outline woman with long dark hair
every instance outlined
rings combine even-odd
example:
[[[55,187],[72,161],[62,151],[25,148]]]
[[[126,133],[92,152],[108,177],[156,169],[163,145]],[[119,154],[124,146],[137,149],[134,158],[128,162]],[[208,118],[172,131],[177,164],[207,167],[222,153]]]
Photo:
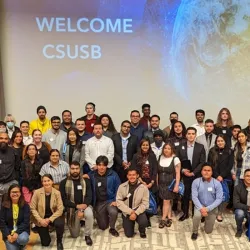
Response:
[[[231,170],[233,166],[233,161],[234,157],[233,152],[230,148],[227,143],[227,139],[225,135],[220,134],[216,137],[215,141],[215,145],[214,147],[210,149],[208,156],[208,162],[212,164],[213,168],[213,177],[217,179],[217,180],[221,182],[225,180],[228,180],[227,184],[228,184],[229,189],[231,188],[230,184],[231,178]],[[217,221],[220,222],[224,221],[223,220],[222,215],[224,211],[225,207],[225,202],[223,202],[219,205],[218,210]]]
[[[66,142],[63,146],[63,160],[67,162],[70,165],[72,161],[76,161],[80,163],[80,165],[81,169],[84,164],[85,160],[85,147],[80,140],[80,137],[76,128],[70,128],[67,133],[67,140]]]
[[[155,195],[155,194],[157,190],[156,182],[157,172],[158,163],[156,157],[154,153],[151,149],[150,142],[146,139],[142,139],[139,146],[139,150],[133,157],[131,166],[133,167],[131,168],[136,168],[139,174],[139,181],[144,185]],[[151,225],[150,220],[150,215],[146,213],[148,220],[148,226],[150,229]]]
[[[6,246],[6,250],[17,250],[24,249],[29,240],[30,228],[30,209],[28,204],[26,204],[21,192],[21,188],[18,184],[14,184],[9,187],[8,192],[7,199],[3,202],[2,207],[0,213],[0,229],[2,233],[2,236]]]
[[[21,164],[21,169],[23,184],[22,188],[22,192],[24,196],[25,201],[29,204],[30,204],[31,200],[34,190],[39,189],[41,186],[41,178],[39,174],[40,171],[42,166],[43,161],[38,156],[38,152],[37,147],[33,144],[29,144],[25,149],[24,155],[24,159]]]
[[[113,122],[111,117],[107,114],[102,114],[99,118],[99,120],[103,127],[103,135],[104,135],[110,138],[115,134],[117,133],[117,130],[116,130]]]

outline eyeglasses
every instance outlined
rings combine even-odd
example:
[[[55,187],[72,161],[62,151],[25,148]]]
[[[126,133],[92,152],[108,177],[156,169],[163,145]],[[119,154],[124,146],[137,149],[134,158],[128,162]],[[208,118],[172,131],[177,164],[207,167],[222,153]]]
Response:
[[[130,129],[132,127],[124,125],[121,127],[128,128]]]

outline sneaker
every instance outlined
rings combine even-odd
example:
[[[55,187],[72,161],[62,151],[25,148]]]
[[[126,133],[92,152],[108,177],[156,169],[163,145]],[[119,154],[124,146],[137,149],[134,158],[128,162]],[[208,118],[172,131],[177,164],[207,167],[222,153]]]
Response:
[[[191,239],[194,240],[196,240],[198,236],[198,234],[196,233],[192,233]]]
[[[236,238],[240,238],[242,235],[242,231],[237,231],[235,235]]]
[[[140,233],[140,237],[143,238],[147,238],[146,233]]]
[[[92,246],[93,242],[90,236],[85,236],[85,240],[87,245],[90,246]]]
[[[109,232],[112,236],[117,237],[119,236],[119,234],[116,229],[112,228],[111,229],[110,227]]]

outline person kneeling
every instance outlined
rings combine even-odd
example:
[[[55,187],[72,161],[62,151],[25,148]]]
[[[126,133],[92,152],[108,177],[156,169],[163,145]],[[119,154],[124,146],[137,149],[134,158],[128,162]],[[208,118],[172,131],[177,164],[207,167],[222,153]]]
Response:
[[[80,172],[80,163],[76,161],[73,161],[70,166],[70,176],[68,177],[60,183],[60,190],[64,206],[67,212],[67,222],[71,236],[74,238],[78,237],[80,233],[80,226],[81,228],[80,222],[84,217],[85,221],[85,240],[87,245],[91,246],[93,243],[91,237],[90,237],[92,232],[94,219],[93,214],[92,208],[90,205],[92,201],[92,192],[91,187],[90,180],[82,178]]]
[[[145,233],[148,221],[145,211],[149,206],[149,193],[148,188],[144,185],[138,180],[139,176],[137,169],[129,168],[127,175],[128,181],[120,185],[118,189],[116,198],[117,206],[122,212],[123,226],[125,234],[129,238],[134,236],[134,232],[135,220],[139,225],[140,238],[146,238],[146,233]]]
[[[63,246],[62,241],[64,230],[64,217],[62,216],[63,212],[63,204],[60,192],[56,190],[56,189],[52,187],[53,183],[53,177],[49,174],[45,174],[42,178],[42,183],[43,187],[35,191],[32,198],[30,206],[32,214],[36,221],[34,221],[37,226],[38,233],[40,237],[42,246],[50,246],[51,238],[49,232],[49,226],[54,226],[56,231],[57,241],[57,250],[64,250]]]
[[[195,179],[192,184],[192,199],[195,206],[194,210],[193,223],[193,232],[191,238],[192,240],[196,240],[198,236],[198,230],[202,217],[205,217],[205,224],[204,229],[207,234],[211,233],[213,229],[218,211],[218,206],[222,203],[223,197],[223,192],[222,187],[219,181],[218,181],[212,177],[212,166],[206,163],[202,167],[201,173],[202,177]]]
[[[0,229],[2,233],[2,236],[6,246],[6,250],[17,250],[24,249],[25,245],[29,242],[30,226],[30,209],[28,204],[26,204],[24,199],[21,193],[21,188],[18,184],[14,184],[9,187],[7,199],[3,202],[2,207],[0,214]]]

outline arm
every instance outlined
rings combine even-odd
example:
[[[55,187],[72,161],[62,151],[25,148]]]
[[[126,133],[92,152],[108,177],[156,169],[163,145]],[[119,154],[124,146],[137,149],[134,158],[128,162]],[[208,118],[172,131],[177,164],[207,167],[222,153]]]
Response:
[[[92,171],[94,165],[96,164],[94,160],[92,158],[91,160],[90,153],[90,143],[88,139],[85,146],[85,160],[89,166]]]
[[[126,205],[123,199],[126,197],[123,195],[122,188],[123,188],[121,184],[118,189],[116,197],[116,201],[118,209],[122,211],[122,212],[128,214],[126,215],[130,215],[133,210]]]
[[[85,147],[86,146],[82,145],[80,153],[80,167],[82,168],[85,162]]]
[[[56,212],[52,214],[52,216],[48,219],[53,223],[56,218],[60,217],[63,213],[63,204],[60,192],[58,192],[58,194],[57,192],[55,196],[56,200],[57,208]]]
[[[6,216],[6,212],[7,208],[3,207],[2,206],[0,213],[0,229],[2,233],[3,238],[7,238],[9,234],[10,236],[11,232],[9,229],[8,229],[6,221],[7,220]]]
[[[91,183],[89,179],[85,179],[86,187],[86,193],[84,201],[84,204],[88,205],[87,206],[91,205],[92,201],[92,190]]]
[[[213,161],[213,150],[212,152],[210,148],[208,156],[208,161],[211,165],[212,163],[213,169],[213,177],[216,178],[219,176],[219,172],[218,174],[217,169],[216,167],[218,166],[214,166]]]
[[[31,200],[30,209],[32,214],[38,223],[42,220],[43,220],[39,214],[37,210],[38,202],[38,198],[39,200],[38,195],[39,195],[38,192],[40,190],[36,190],[33,195],[32,199]]]
[[[203,145],[202,144],[202,149],[200,155],[199,163],[197,167],[195,168],[193,172],[195,176],[196,175],[199,175],[201,171],[202,165],[205,163],[206,159],[206,155],[205,150]]]
[[[208,211],[211,211],[217,207],[222,203],[223,199],[223,191],[221,183],[220,183],[217,181],[215,181],[216,185],[215,183],[216,198],[215,200],[211,205],[207,206]]]
[[[25,204],[23,208],[24,216],[24,218],[20,225],[19,225],[17,230],[16,233],[19,234],[20,234],[28,229],[29,229],[30,225],[30,208],[28,204]]]
[[[108,148],[107,157],[109,161],[109,162],[113,161],[114,157],[114,145],[112,140],[110,139],[109,138],[109,143]]]
[[[117,150],[114,150],[114,160],[117,165],[121,166],[122,164],[122,158],[117,152]],[[112,136],[112,140],[114,145],[115,145],[116,138],[116,134]]]
[[[233,197],[233,205],[234,209],[240,209],[245,211],[249,209],[250,207],[248,206],[247,205],[247,204],[242,203],[240,197],[241,194],[240,185],[239,185],[234,188]]]
[[[144,212],[145,212],[145,211],[149,206],[149,190],[145,187],[143,187],[144,190],[141,203],[138,208],[137,208],[135,212],[137,214],[135,215],[139,215]],[[140,188],[141,188],[141,186],[137,187]]]
[[[44,169],[45,169],[44,166],[46,164],[44,164],[41,169],[39,173],[39,174],[41,177],[46,173]]]
[[[21,171],[22,179],[25,180],[26,178],[26,173],[25,168],[26,170],[25,163],[23,160],[21,163]]]
[[[67,179],[63,179],[65,180],[61,181],[59,188],[63,202],[63,205],[67,208],[76,208],[76,204],[67,199],[67,196],[65,191],[65,187]]]
[[[230,176],[231,170],[233,167],[234,158],[233,153],[230,149],[229,153],[226,166],[225,167],[221,169],[221,175],[223,178],[227,178],[225,177]]]
[[[198,192],[198,184],[196,180],[200,181],[200,177],[199,179],[196,179],[192,184],[192,200],[195,206],[199,211],[203,206],[200,202],[198,198],[199,193]]]
[[[176,184],[174,185],[179,186],[180,181],[180,177],[181,163],[179,163],[175,166],[176,180]]]
[[[156,182],[157,173],[158,169],[158,162],[154,153],[152,153],[152,167],[151,165],[152,169],[152,178],[151,183],[152,181]]]

